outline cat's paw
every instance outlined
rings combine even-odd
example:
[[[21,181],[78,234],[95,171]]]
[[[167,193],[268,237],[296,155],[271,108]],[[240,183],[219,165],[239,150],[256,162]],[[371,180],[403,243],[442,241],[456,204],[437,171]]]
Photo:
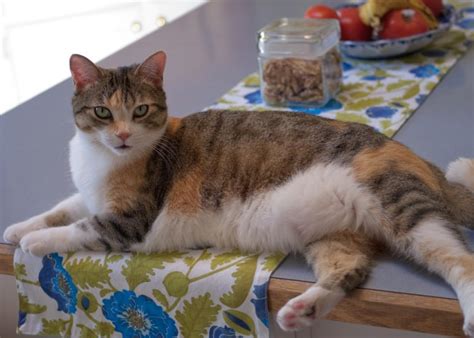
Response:
[[[14,224],[8,227],[4,232],[3,237],[5,241],[14,244],[18,244],[23,237],[29,233],[47,227],[46,223],[42,217],[34,217],[26,221]]]
[[[20,244],[21,248],[25,253],[29,253],[36,256],[43,256],[49,253],[58,251],[57,248],[57,240],[50,230],[54,229],[43,229],[37,231],[31,232],[27,234],[20,240]]]
[[[311,325],[316,318],[320,318],[326,315],[345,295],[342,290],[330,290],[317,286],[311,287],[302,294],[292,299],[280,309],[277,315],[277,321],[280,327],[285,331],[294,331]]]
[[[474,338],[474,314],[473,316],[467,317],[465,319],[463,327],[464,332],[467,337]]]

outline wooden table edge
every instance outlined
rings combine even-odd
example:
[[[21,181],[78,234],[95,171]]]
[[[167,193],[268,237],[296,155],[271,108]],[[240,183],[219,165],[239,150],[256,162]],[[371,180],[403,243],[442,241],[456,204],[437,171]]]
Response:
[[[458,301],[453,299],[417,295],[359,288],[346,297],[325,319],[366,325],[452,336],[462,336],[462,329],[463,316]],[[268,294],[270,312],[274,314],[290,299],[300,294],[314,283],[293,280],[281,279],[272,277],[270,280]],[[0,275],[14,275],[13,258],[15,246],[0,243]]]

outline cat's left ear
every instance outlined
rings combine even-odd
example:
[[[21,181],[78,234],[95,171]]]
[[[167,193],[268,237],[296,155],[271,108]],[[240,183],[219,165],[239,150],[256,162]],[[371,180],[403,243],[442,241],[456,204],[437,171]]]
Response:
[[[166,61],[166,55],[163,51],[159,51],[150,56],[137,68],[136,73],[144,77],[155,85],[158,86],[162,86],[163,81],[163,77]]]

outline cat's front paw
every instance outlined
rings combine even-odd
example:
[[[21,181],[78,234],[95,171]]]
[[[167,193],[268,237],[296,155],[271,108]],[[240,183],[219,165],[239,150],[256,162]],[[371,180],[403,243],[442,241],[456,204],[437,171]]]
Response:
[[[43,229],[37,231],[31,232],[27,234],[20,240],[20,244],[21,248],[25,253],[29,253],[36,256],[43,256],[49,253],[53,252],[58,251],[54,242],[54,238],[51,236],[49,229]]]
[[[46,223],[42,217],[34,217],[26,221],[14,224],[8,227],[4,232],[3,237],[5,241],[14,244],[18,244],[23,237],[29,233],[47,227]]]

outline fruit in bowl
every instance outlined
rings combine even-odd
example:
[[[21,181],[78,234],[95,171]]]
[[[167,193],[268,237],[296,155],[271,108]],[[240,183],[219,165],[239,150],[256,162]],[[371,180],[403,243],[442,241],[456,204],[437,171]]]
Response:
[[[443,6],[442,0],[368,0],[359,4],[347,4],[335,8],[341,28],[341,51],[349,56],[363,58],[380,58],[391,57],[413,52],[424,47],[449,29],[456,16],[454,8],[450,5]],[[333,18],[334,13],[328,6],[324,13],[331,13],[331,17],[323,18]],[[312,17],[308,13],[305,17]]]
[[[383,19],[382,29],[379,33],[379,37],[383,39],[396,39],[415,35],[427,32],[429,30],[429,26],[423,16],[419,11],[412,9],[404,9],[400,10],[393,10],[386,14]]]

